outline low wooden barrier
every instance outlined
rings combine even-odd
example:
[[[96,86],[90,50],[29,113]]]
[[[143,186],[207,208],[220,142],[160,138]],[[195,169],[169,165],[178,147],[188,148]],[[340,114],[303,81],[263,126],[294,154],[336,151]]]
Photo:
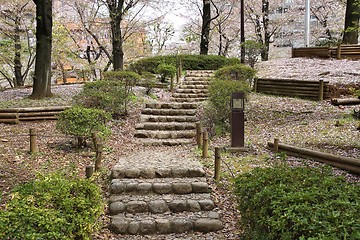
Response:
[[[22,108],[14,108],[0,109],[0,123],[10,123],[17,124],[21,121],[25,121],[46,120],[56,120],[58,114],[68,108],[70,108],[70,106],[56,106],[52,107],[44,107]]]
[[[313,47],[293,48],[292,51],[292,57],[294,58],[298,57],[319,58],[328,58],[345,59],[349,59],[356,60],[360,59],[360,45],[339,45],[336,47]]]
[[[353,158],[340,156],[316,151],[303,148],[295,147],[290,145],[277,143],[268,142],[268,147],[274,149],[278,148],[278,151],[282,151],[290,155],[306,158],[309,158],[338,168],[356,173],[356,174],[360,174],[360,159]]]
[[[321,100],[329,98],[329,90],[328,81],[312,81],[289,79],[271,79],[259,78],[255,79],[254,86],[254,91],[261,93],[279,95],[285,96],[296,97],[313,100]]]

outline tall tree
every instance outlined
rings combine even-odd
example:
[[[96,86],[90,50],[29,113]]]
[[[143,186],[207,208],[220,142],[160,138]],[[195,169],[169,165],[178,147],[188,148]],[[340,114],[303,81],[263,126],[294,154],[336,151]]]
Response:
[[[359,28],[360,8],[360,0],[347,0],[346,10],[345,19],[345,29],[343,39],[343,43],[350,44],[357,44],[358,42],[359,32]]]
[[[33,91],[30,97],[34,99],[40,99],[52,96],[51,89],[51,62],[52,40],[52,0],[33,0],[36,6],[36,50],[35,71],[34,78]]]
[[[213,2],[212,0],[203,0],[202,22],[201,38],[200,47],[200,54],[203,55],[207,55],[209,50],[210,35],[211,23],[211,22],[219,16],[219,14],[218,10],[216,6]],[[211,17],[211,5],[213,5],[216,9],[216,16],[212,18]]]

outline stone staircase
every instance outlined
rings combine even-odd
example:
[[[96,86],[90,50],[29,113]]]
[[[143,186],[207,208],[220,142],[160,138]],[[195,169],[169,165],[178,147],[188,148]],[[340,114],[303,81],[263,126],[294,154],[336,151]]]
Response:
[[[213,74],[213,71],[204,70],[206,71],[188,71],[183,82],[172,95],[170,102],[162,102],[148,103],[142,111],[140,118],[140,123],[136,125],[135,138],[139,138],[146,145],[166,145],[170,146],[188,144],[194,142],[196,123],[196,110],[199,102],[206,100],[208,96],[208,90],[209,80]]]
[[[171,148],[162,147],[158,149],[144,149],[124,158],[122,158],[112,171],[111,192],[109,211],[112,216],[110,227],[114,233],[126,235],[139,235],[181,233],[197,231],[204,233],[221,230],[223,226],[218,213],[215,210],[215,205],[211,198],[209,186],[206,181],[205,173],[199,162],[188,156],[183,155]]]

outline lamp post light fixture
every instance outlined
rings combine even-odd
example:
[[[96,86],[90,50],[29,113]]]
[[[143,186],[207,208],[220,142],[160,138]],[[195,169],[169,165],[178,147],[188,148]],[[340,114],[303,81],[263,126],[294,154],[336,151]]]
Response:
[[[245,96],[244,92],[236,92],[231,94],[231,117],[230,121],[231,125],[231,147],[239,148],[243,148],[244,146],[244,114],[245,100]]]

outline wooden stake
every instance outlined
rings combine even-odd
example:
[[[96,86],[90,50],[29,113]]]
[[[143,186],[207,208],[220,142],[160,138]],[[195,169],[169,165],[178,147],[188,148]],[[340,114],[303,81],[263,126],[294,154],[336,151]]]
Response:
[[[276,138],[274,140],[274,147],[273,148],[275,153],[278,153],[279,149],[279,140],[280,139]]]
[[[321,80],[319,82],[319,101],[322,101],[323,100],[324,90],[324,82],[325,81]]]
[[[30,135],[30,153],[34,153],[38,152],[37,141],[37,136],[36,129],[31,128],[29,131]]]
[[[214,178],[217,182],[218,181],[220,180],[220,176],[221,160],[221,151],[220,153],[221,149],[218,147],[216,147],[215,150],[215,163]]]
[[[101,166],[102,156],[103,149],[103,145],[100,143],[98,143],[97,146],[96,152],[95,167],[95,172],[99,170]]]
[[[204,131],[203,134],[203,147],[202,156],[203,158],[207,158],[209,157],[208,150],[208,135],[207,131]]]
[[[198,148],[201,148],[202,146],[203,139],[201,138],[203,137],[202,134],[202,128],[201,123],[196,123],[196,139]]]
[[[86,166],[86,178],[90,178],[93,174],[93,167],[91,166]]]

